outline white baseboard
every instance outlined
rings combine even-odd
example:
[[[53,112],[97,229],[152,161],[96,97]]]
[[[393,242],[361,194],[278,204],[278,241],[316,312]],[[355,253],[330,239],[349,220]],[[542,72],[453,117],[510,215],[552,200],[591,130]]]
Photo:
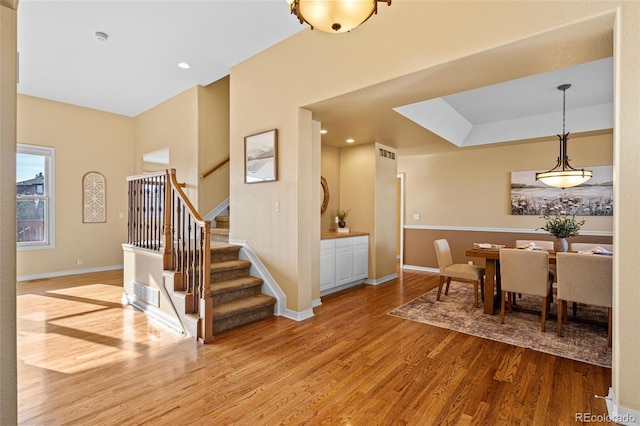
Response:
[[[397,272],[381,278],[373,279],[371,279],[367,278],[364,282],[365,284],[372,285],[378,285],[391,280],[398,278],[398,274]]]
[[[321,299],[319,298],[317,299],[313,299],[312,302],[312,308],[315,308],[322,305]]]
[[[17,279],[18,282],[22,281],[26,281],[58,277],[91,273],[108,271],[113,270],[123,269],[123,265],[113,265],[109,266],[84,269],[61,271],[52,272],[40,274],[18,276]]]
[[[402,265],[401,268],[403,269],[419,271],[437,273],[439,274],[439,269],[437,268],[419,266],[411,265]]]
[[[609,394],[605,398],[608,414],[606,419],[601,419],[594,415],[595,417],[594,421],[602,422],[613,422],[624,425],[640,425],[640,412],[618,406],[616,403],[612,388],[609,388]]]
[[[179,321],[156,308],[138,299],[134,295],[129,295],[124,291],[121,300],[123,304],[128,304],[145,313],[150,320],[159,322],[164,328],[178,335],[185,335],[183,328]]]
[[[314,315],[313,310],[311,309],[299,312],[284,308],[280,315],[286,318],[296,321],[300,322],[313,317]]]

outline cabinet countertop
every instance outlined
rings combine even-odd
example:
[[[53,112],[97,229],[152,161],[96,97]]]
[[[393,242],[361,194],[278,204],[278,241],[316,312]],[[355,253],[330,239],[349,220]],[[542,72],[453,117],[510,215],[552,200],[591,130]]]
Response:
[[[329,232],[322,232],[321,235],[321,240],[330,239],[344,238],[351,237],[364,236],[368,236],[369,234],[365,232],[351,231],[347,233]]]

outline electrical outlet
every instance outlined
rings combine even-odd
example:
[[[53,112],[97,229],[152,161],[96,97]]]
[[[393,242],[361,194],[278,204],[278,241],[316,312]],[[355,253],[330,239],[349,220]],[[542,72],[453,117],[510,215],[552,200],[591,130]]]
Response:
[[[413,220],[420,220],[420,215],[419,213],[415,213],[413,216]]]

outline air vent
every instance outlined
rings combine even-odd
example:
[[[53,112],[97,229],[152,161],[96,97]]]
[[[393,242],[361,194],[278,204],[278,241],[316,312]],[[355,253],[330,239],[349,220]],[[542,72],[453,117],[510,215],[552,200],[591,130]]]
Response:
[[[137,299],[146,303],[154,306],[159,307],[159,290],[155,288],[142,284],[136,281],[133,281],[132,284],[133,293]]]
[[[395,160],[396,156],[397,155],[393,152],[382,148],[379,148],[379,156],[393,160]]]

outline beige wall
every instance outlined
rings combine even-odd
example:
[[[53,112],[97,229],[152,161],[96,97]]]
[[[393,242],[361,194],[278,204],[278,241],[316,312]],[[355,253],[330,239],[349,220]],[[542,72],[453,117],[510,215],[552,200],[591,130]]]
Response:
[[[195,208],[199,209],[198,188],[199,181],[198,168],[198,137],[199,133],[198,120],[198,113],[200,86],[195,86],[156,106],[135,117],[134,155],[136,159],[138,167],[142,164],[141,157],[145,154],[164,149],[169,149],[169,164],[167,168],[175,168],[178,181],[186,184],[183,190]],[[135,173],[141,173],[142,169],[138,168]]]
[[[640,21],[640,2],[624,2],[618,12],[614,34],[615,43],[614,64],[614,101],[615,105],[614,124],[614,194],[616,215],[614,219],[614,236],[615,248],[618,253],[634,253],[640,238],[640,157],[640,120],[640,78],[640,33],[637,26]],[[614,257],[614,291],[613,304],[614,308],[613,353],[613,389],[617,404],[640,412],[640,392],[637,387],[640,382],[640,341],[637,337],[637,325],[640,321],[640,293],[638,289],[638,278],[640,274],[640,265],[637,261],[637,257],[631,255]]]
[[[0,170],[0,249],[2,255],[0,259],[0,424],[17,425],[17,365],[16,332],[16,205],[15,169],[16,165],[16,76],[17,65],[16,61],[17,41],[17,2],[2,0],[0,4]]]
[[[122,266],[122,245],[127,240],[127,188],[126,177],[134,172],[133,150],[134,122],[131,118],[19,94],[17,106],[18,121],[17,138],[19,143],[55,147],[55,248],[49,249],[17,251],[17,277],[43,275],[57,272]],[[95,171],[104,175],[106,182],[106,223],[82,223],[82,178],[88,171]],[[82,258],[82,265],[78,265],[77,258]]]
[[[323,145],[321,151],[321,174],[327,181],[330,194],[329,199],[329,203],[325,212],[321,217],[321,231],[326,232],[336,228],[335,219],[337,210],[340,209],[340,149],[332,146]]]
[[[198,177],[229,157],[229,77],[225,77],[207,86],[195,86],[154,107],[135,117],[135,154],[138,167],[137,173],[141,173],[141,158],[144,154],[164,149],[169,149],[169,165],[163,165],[159,168],[175,168],[178,181],[186,184],[183,190],[202,217],[229,197],[229,181],[228,164],[203,180]]]
[[[406,173],[405,184],[406,205],[405,218],[406,225],[417,226],[466,226],[496,228],[536,229],[543,224],[539,216],[521,216],[511,215],[510,188],[512,171],[547,170],[554,166],[558,153],[558,141],[516,144],[479,149],[460,149],[455,152],[428,156],[401,157],[398,162],[398,171]],[[570,139],[569,144],[572,165],[581,167],[613,164],[613,139],[611,133],[597,136]],[[613,228],[613,217],[587,217],[582,231],[596,231],[611,233]],[[414,214],[420,214],[420,220],[413,220]]]
[[[204,87],[198,85],[198,175],[204,174],[229,157],[229,78],[228,76]],[[198,193],[198,209],[200,214],[204,216],[229,197],[229,163],[204,179],[199,180]]]
[[[397,203],[397,160],[379,156],[379,149],[395,152],[391,148],[378,144],[374,144],[375,167],[376,171],[375,184],[374,224],[375,228],[375,243],[372,247],[373,252],[372,256],[375,263],[374,276],[369,278],[379,279],[394,276],[397,272]]]
[[[299,144],[309,143],[299,139],[299,107],[391,79],[532,37],[578,23],[586,34],[590,29],[585,20],[618,14],[616,70],[617,133],[616,173],[618,195],[616,209],[619,215],[614,222],[617,250],[633,250],[633,246],[640,238],[638,223],[640,178],[639,157],[637,116],[640,110],[638,84],[640,37],[637,32],[640,4],[636,2],[533,2],[463,2],[399,1],[356,31],[338,36],[309,30],[301,32],[232,68],[231,87],[231,201],[235,204],[251,208],[232,210],[231,237],[249,241],[288,295],[287,307],[294,310],[306,310],[307,302],[300,299],[298,289],[311,285],[301,277],[307,273],[301,270],[298,255],[311,247],[299,247],[298,231],[299,217],[317,213],[298,199],[299,174],[309,171],[310,164],[300,163]],[[640,411],[640,396],[637,391],[640,371],[637,355],[640,351],[640,341],[623,337],[636,335],[630,324],[638,324],[640,313],[631,307],[640,305],[640,295],[634,288],[640,268],[636,261],[616,259],[615,298],[618,302],[618,324],[614,334],[614,393],[620,404]],[[257,185],[243,185],[242,138],[246,135],[271,128],[279,129],[279,182]],[[546,70],[569,65],[570,58],[556,58],[550,51],[548,60],[538,61]],[[287,197],[288,218],[272,214],[272,201]],[[526,51],[514,51],[513,65],[517,69],[518,55],[526,55]],[[481,226],[491,221],[487,218],[467,225]],[[520,69],[521,77],[531,70]],[[626,223],[625,236],[619,233]],[[555,37],[560,44],[563,39]]]
[[[351,230],[369,233],[369,243],[368,278],[373,279],[377,277],[375,252],[376,236],[375,210],[376,206],[376,161],[374,144],[366,144],[340,148],[340,209],[349,211],[349,215],[346,219],[347,227]]]

